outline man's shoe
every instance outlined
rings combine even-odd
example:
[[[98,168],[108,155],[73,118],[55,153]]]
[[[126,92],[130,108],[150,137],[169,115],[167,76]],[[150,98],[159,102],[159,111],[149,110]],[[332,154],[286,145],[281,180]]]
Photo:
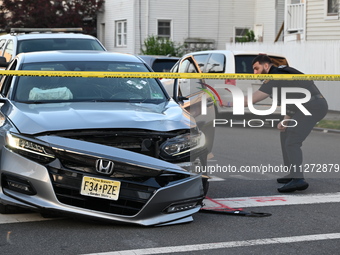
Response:
[[[278,189],[279,192],[293,192],[299,190],[304,190],[308,188],[309,184],[303,179],[292,179],[291,181],[279,188]]]
[[[277,182],[280,183],[284,183],[282,184],[288,183],[293,179],[288,177],[287,177],[283,177],[281,178],[277,178]]]

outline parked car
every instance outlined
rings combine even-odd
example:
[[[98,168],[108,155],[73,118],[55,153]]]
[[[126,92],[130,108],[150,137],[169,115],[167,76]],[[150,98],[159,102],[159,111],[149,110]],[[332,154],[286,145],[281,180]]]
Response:
[[[46,51],[57,50],[90,50],[107,51],[97,38],[89,35],[81,34],[82,28],[65,28],[61,29],[45,28],[12,28],[9,34],[0,36],[0,56],[5,57],[7,62],[9,62],[18,54],[24,52]]]
[[[169,96],[158,79],[136,78],[106,78],[18,76],[8,76],[4,75],[0,82],[0,101],[2,105],[0,113],[0,148],[1,152],[0,169],[0,208],[3,213],[9,211],[13,206],[26,208],[44,213],[57,212],[75,214],[109,220],[148,225],[164,225],[193,221],[192,215],[200,210],[207,188],[207,179],[200,174],[190,172],[181,167],[183,163],[207,156],[205,135],[198,127],[194,119]],[[150,72],[149,67],[137,57],[132,55],[97,51],[47,51],[45,52],[21,53],[8,65],[8,70],[72,71],[133,72]]]
[[[145,55],[138,55],[138,57],[139,57],[143,60],[156,72],[169,72],[171,69],[180,58],[179,57],[165,56]]]
[[[260,52],[249,51],[213,50],[208,51],[202,51],[189,53],[182,57],[180,61],[171,69],[171,72],[180,73],[196,72],[207,73],[221,73],[240,74],[245,73],[253,74],[252,61],[258,54],[264,54]],[[232,94],[227,90],[225,85],[233,85],[239,87],[245,96],[249,87],[252,87],[255,92],[263,83],[259,80],[215,79],[202,79],[198,81],[194,79],[178,79],[179,86],[183,88],[186,87],[188,92],[183,95],[190,98],[190,94],[195,94],[196,90],[195,87],[197,83],[209,85],[217,92],[223,103],[232,102]],[[232,113],[232,108],[224,107],[215,102],[216,112],[217,117],[226,117]],[[267,54],[273,61],[276,66],[284,65],[288,65],[288,61],[284,56],[277,54]],[[269,98],[256,104],[256,109],[261,110],[270,108],[271,104],[271,99]],[[162,83],[167,89],[170,94],[174,83],[174,79],[162,79]],[[273,115],[280,115],[280,107],[277,108]],[[250,112],[248,108],[244,109],[246,114]],[[187,86],[193,82],[194,86]]]

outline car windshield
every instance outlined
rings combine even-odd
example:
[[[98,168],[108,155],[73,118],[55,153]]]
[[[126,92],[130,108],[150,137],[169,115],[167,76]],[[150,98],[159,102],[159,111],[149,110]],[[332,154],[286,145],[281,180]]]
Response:
[[[236,55],[235,58],[235,73],[253,73],[254,71],[253,72],[252,62],[256,55]],[[273,56],[269,56],[273,62],[275,66],[286,65],[288,65],[287,61],[285,58]]]
[[[64,38],[57,39],[36,39],[24,40],[18,41],[18,53],[27,52],[43,51],[60,50],[92,50],[103,51],[105,50],[100,44],[97,40],[91,39],[84,39]]]
[[[51,77],[29,76],[20,76],[17,80],[14,96],[14,100],[19,102],[32,103],[67,102],[83,101],[96,102],[100,101],[123,102],[141,102],[158,104],[168,100],[159,83],[155,79],[147,78],[99,78],[67,77]],[[53,62],[35,63],[23,64],[22,70],[60,71],[92,71],[115,72],[148,72],[148,69],[142,64],[138,63],[116,62],[84,62],[72,62]]]

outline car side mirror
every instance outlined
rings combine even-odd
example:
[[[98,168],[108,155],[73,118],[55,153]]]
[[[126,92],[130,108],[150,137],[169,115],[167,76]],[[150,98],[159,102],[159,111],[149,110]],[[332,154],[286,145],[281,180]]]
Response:
[[[0,104],[3,104],[8,102],[8,99],[0,97]]]
[[[178,101],[182,101],[189,100],[189,98],[182,96],[178,96],[177,99]]]

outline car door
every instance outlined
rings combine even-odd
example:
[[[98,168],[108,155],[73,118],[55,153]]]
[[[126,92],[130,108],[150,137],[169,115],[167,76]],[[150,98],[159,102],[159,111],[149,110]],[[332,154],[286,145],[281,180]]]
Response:
[[[6,58],[3,56],[4,50],[6,43],[6,39],[1,39],[0,42],[0,70],[6,69],[4,68],[7,66],[7,62],[8,62]]]
[[[215,118],[215,114],[214,99],[211,97],[212,93],[206,85],[204,79],[193,79],[179,78],[175,84],[175,93],[174,98],[182,107],[188,111],[195,120],[197,124],[201,131],[205,134],[208,148],[209,152],[211,151],[213,144],[214,134],[214,130],[213,123]],[[192,56],[188,56],[180,60],[178,68],[178,73],[201,73],[201,70],[195,60]]]
[[[5,46],[3,55],[7,60],[9,62],[15,57],[14,52],[14,44],[13,40],[9,39],[6,44],[6,46]]]

